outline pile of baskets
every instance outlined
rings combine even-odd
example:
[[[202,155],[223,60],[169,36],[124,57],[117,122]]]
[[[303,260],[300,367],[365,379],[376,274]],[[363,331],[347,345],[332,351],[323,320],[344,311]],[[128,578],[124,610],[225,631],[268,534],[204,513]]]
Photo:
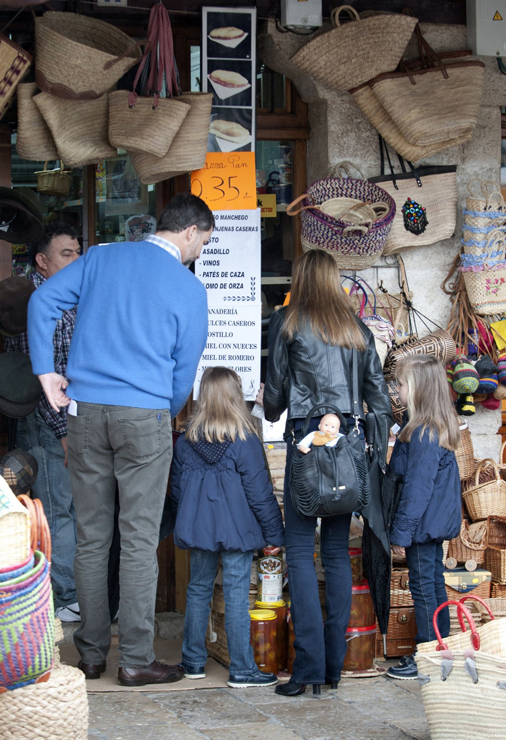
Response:
[[[3,477],[0,476],[0,634],[0,711],[2,719],[1,737],[17,738],[22,736],[26,740],[86,740],[88,733],[88,707],[84,674],[78,669],[62,665],[55,658],[55,620],[50,575],[51,541],[41,502],[23,494],[16,497]]]

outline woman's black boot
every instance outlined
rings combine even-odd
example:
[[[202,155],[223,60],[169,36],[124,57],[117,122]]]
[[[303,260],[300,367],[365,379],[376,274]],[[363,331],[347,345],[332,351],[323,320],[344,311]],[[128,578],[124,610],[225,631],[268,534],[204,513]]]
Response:
[[[284,696],[291,697],[300,695],[305,693],[306,688],[306,684],[301,684],[294,682],[290,680],[288,683],[282,684],[278,684],[275,689],[275,693]]]
[[[321,695],[321,685],[319,684],[313,684],[313,696],[317,696]]]
[[[338,681],[330,678],[326,676],[325,679],[325,683],[330,686],[330,689],[335,690],[337,690],[338,686]]]

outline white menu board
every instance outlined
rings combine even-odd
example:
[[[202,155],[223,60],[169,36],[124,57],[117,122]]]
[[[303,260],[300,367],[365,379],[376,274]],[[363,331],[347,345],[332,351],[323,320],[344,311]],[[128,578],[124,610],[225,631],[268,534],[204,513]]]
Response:
[[[194,398],[198,397],[200,381],[204,369],[209,366],[223,365],[236,371],[241,378],[245,399],[254,401],[260,385],[261,327],[261,262],[260,209],[255,210],[214,212],[216,225],[209,243],[203,247],[201,257],[195,262],[195,273],[206,288],[208,296],[209,327],[208,340],[198,368],[194,390]]]

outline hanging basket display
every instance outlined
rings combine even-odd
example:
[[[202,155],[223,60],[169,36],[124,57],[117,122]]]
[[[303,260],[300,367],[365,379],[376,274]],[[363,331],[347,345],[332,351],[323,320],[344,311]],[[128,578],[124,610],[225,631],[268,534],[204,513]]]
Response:
[[[63,163],[61,160],[59,169],[49,170],[46,168],[48,163],[46,160],[43,170],[35,172],[37,179],[37,191],[48,195],[67,196],[69,192],[72,181],[68,171],[63,170]]]

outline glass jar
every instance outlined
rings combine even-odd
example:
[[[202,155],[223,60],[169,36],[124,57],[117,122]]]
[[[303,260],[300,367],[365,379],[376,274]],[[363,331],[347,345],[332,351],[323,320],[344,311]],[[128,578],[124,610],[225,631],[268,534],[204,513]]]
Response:
[[[349,627],[363,627],[372,624],[375,620],[375,614],[369,586],[367,580],[363,579],[360,585],[352,585],[352,596]]]
[[[286,670],[287,664],[287,644],[288,636],[287,613],[287,608],[284,600],[271,603],[259,601],[255,601],[255,609],[266,610],[273,610],[276,614],[276,637],[278,664],[278,672]]]
[[[281,555],[270,555],[259,558],[258,563],[259,593],[259,600],[263,603],[269,603],[269,605],[278,602],[282,599],[283,571],[283,560]]]
[[[293,663],[295,659],[295,647],[294,649],[295,634],[293,625],[293,621],[291,617],[290,608],[290,602],[287,602],[287,619],[288,633],[287,656],[287,672],[291,674],[293,673]]]
[[[375,654],[376,630],[376,623],[369,626],[359,627],[349,627],[346,631],[346,639],[348,647],[343,666],[343,671],[363,671],[371,669],[373,666]]]
[[[255,662],[260,670],[277,674],[278,666],[276,626],[276,612],[272,610],[255,609],[250,611],[250,639],[253,649]]]
[[[362,548],[351,548],[348,550],[351,564],[352,576],[352,585],[359,585],[361,582],[363,577],[362,552]]]

